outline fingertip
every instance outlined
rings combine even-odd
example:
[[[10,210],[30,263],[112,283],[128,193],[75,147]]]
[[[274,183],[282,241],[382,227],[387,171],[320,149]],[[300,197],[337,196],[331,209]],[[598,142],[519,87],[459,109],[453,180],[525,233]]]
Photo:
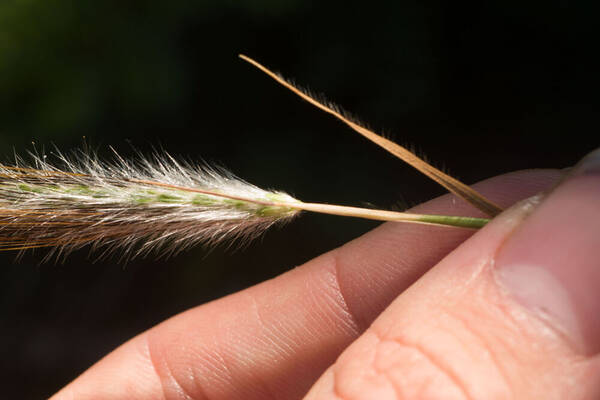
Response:
[[[455,392],[458,398],[574,398],[582,398],[595,391],[593,383],[600,375],[593,367],[595,360],[582,358],[557,331],[549,329],[545,322],[530,313],[497,281],[495,259],[500,248],[530,222],[542,197],[534,196],[522,201],[505,212],[457,248],[405,291],[374,321],[369,330],[348,348],[335,364],[336,377],[345,376],[347,381],[352,381],[356,391],[368,392],[371,384],[379,378],[385,378],[401,393],[408,392],[419,386],[425,394],[441,389],[443,393]],[[374,349],[368,338],[373,332],[385,343],[398,347],[401,351],[384,351],[371,377],[357,371],[355,358]],[[373,369],[374,358],[365,357],[359,369]],[[530,281],[521,280],[521,284],[528,285]],[[439,383],[439,387],[431,386],[434,381]],[[560,248],[560,243],[555,243],[553,247]]]
[[[496,259],[496,270],[498,279],[506,290],[522,305],[534,315],[548,323],[550,327],[562,333],[580,351],[589,355],[600,352],[600,266],[598,259],[600,244],[600,151],[596,151],[585,158],[569,175],[563,182],[550,193],[507,241],[503,244]]]

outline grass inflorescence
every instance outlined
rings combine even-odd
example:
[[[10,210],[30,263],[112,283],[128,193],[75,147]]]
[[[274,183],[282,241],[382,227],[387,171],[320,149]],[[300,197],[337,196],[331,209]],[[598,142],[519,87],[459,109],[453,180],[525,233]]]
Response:
[[[57,252],[70,251],[89,244],[110,250],[121,247],[127,256],[139,255],[155,249],[168,254],[181,251],[200,242],[212,244],[228,239],[249,240],[275,223],[287,220],[296,215],[299,210],[284,206],[273,205],[274,198],[285,204],[297,201],[285,193],[262,190],[224,171],[205,166],[195,167],[180,164],[168,156],[143,159],[130,163],[118,158],[114,164],[101,163],[92,155],[82,153],[75,159],[59,155],[59,169],[39,157],[34,157],[35,168],[23,166],[21,161],[15,166],[0,165],[0,250],[22,250],[40,247],[51,247]]]
[[[93,155],[81,152],[75,159],[58,154],[59,168],[36,156],[33,163],[34,167],[24,166],[20,159],[14,166],[0,165],[0,250],[24,250],[45,247],[51,248],[50,254],[62,254],[90,244],[93,249],[103,247],[104,254],[120,248],[124,258],[145,254],[153,250],[163,254],[177,253],[199,243],[211,245],[227,240],[247,241],[259,235],[274,224],[284,222],[305,211],[378,220],[471,228],[481,228],[488,219],[453,216],[426,215],[316,203],[305,203],[283,192],[263,190],[240,179],[225,170],[201,166],[182,165],[168,155],[128,162],[117,156],[115,163],[102,163]]]

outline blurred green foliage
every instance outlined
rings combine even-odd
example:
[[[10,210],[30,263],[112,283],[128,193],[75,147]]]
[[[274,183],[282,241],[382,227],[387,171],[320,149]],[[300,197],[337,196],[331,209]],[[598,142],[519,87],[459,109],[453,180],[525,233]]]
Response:
[[[150,113],[179,106],[185,97],[185,60],[178,43],[179,36],[189,25],[223,17],[228,13],[236,12],[249,13],[254,18],[276,18],[297,8],[300,1],[112,1],[93,2],[81,1],[5,0],[0,5],[0,84],[2,119],[0,134],[4,138],[27,137],[57,140],[65,136],[76,136],[100,123],[105,115],[115,109],[128,113]]]

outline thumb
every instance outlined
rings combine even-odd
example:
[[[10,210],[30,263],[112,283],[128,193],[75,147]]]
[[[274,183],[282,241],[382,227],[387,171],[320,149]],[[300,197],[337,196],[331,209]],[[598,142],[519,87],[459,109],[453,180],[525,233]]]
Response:
[[[454,251],[393,302],[363,335],[346,350],[313,387],[307,398],[380,399],[411,398],[478,399],[555,399],[575,399],[600,398],[600,226],[600,148],[584,159],[562,183],[549,194],[525,200],[504,213]]]

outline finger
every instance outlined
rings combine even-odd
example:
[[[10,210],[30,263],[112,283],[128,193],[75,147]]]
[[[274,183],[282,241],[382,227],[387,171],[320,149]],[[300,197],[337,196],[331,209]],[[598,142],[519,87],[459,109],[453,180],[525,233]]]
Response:
[[[459,247],[400,296],[377,318],[369,329],[347,349],[311,390],[308,399],[385,399],[408,398],[479,399],[585,399],[600,398],[600,290],[600,150],[568,179],[542,200],[534,197],[506,212]]]
[[[98,398],[149,398],[153,395],[169,398],[251,399],[256,398],[297,398],[303,395],[313,382],[360,333],[390,301],[453,248],[470,235],[470,231],[395,224],[385,224],[363,237],[276,278],[236,294],[194,309],[173,318],[132,340],[104,359],[58,394],[56,398],[67,398],[75,393],[77,399]],[[555,171],[529,171],[498,177],[475,186],[490,198],[505,206],[549,186],[560,175]],[[464,214],[478,214],[448,195],[420,207],[418,212]]]
[[[458,229],[442,229],[420,225],[400,224],[387,223],[329,254],[335,257],[337,264],[337,281],[347,307],[362,331],[369,326],[375,317],[381,313],[399,293],[406,289],[459,244],[472,235],[475,231]],[[502,207],[508,207],[517,201],[549,188],[563,174],[555,170],[533,170],[508,174],[481,182],[473,187]],[[412,212],[453,215],[485,216],[469,204],[449,194],[413,208]]]

